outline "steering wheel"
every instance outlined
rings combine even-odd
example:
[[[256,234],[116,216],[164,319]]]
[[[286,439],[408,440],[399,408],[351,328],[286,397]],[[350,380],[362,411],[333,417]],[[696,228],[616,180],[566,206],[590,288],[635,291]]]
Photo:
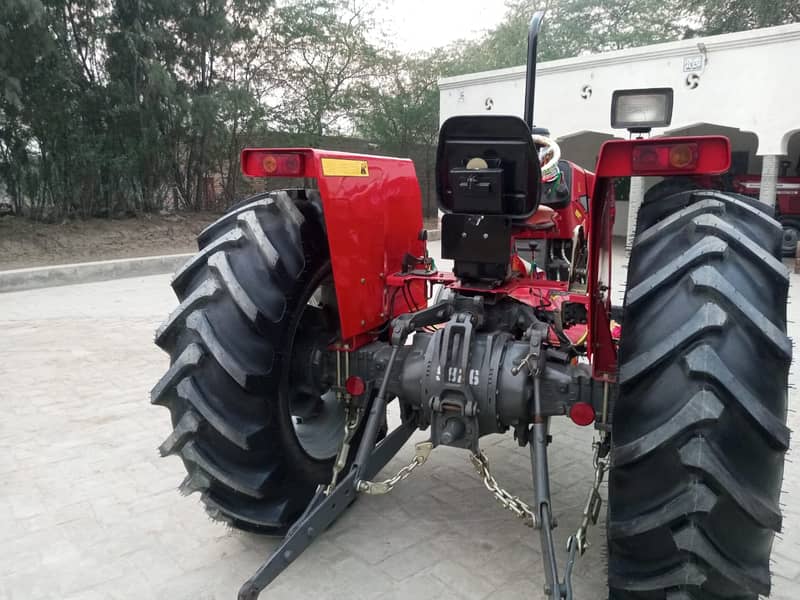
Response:
[[[558,163],[561,155],[561,151],[557,142],[552,138],[537,134],[533,134],[532,139],[538,150],[542,176],[542,181],[546,182],[551,181],[557,177],[559,173]]]

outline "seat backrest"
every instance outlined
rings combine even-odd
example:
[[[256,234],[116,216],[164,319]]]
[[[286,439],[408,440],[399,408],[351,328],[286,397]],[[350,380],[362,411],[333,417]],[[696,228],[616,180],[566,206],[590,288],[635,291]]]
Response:
[[[512,116],[479,115],[450,117],[441,127],[437,152],[436,183],[439,206],[446,213],[488,214],[503,215],[513,219],[522,219],[534,213],[539,203],[541,192],[541,172],[537,153],[528,127],[522,119]]]

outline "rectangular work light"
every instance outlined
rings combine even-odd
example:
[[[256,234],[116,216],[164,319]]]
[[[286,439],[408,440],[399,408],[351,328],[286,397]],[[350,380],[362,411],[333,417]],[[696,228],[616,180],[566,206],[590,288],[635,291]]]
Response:
[[[611,124],[613,128],[622,129],[627,129],[633,133],[641,133],[648,132],[651,128],[668,126],[671,122],[673,103],[673,90],[669,88],[651,88],[649,89],[617,90],[612,93],[611,114]]]

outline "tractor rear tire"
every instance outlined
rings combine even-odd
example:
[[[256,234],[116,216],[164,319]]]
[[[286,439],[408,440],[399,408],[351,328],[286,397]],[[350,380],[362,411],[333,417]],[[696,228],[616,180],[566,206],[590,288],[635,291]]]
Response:
[[[156,343],[171,355],[171,367],[151,391],[151,401],[170,409],[173,431],[160,447],[162,455],[179,454],[188,473],[180,489],[186,494],[198,491],[210,515],[242,529],[281,534],[306,507],[318,484],[330,481],[333,461],[330,448],[311,453],[300,441],[294,418],[287,404],[293,344],[312,295],[326,282],[332,286],[327,244],[314,192],[283,191],[261,194],[235,206],[198,236],[199,253],[176,272],[171,284],[181,303],[156,332]],[[340,425],[328,427],[327,435],[335,451],[344,420]]]
[[[770,557],[774,534],[781,529],[780,497],[785,453],[789,446],[787,418],[787,384],[793,346],[786,334],[786,306],[789,278],[780,258],[782,229],[778,222],[752,198],[707,190],[690,191],[679,187],[644,198],[629,263],[619,362],[620,392],[613,411],[613,439],[609,480],[608,567],[611,600],[753,600],[770,592]]]

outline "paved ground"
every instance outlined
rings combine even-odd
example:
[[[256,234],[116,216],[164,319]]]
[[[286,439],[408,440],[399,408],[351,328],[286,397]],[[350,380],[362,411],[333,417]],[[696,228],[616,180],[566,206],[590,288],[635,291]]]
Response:
[[[182,497],[175,491],[184,474],[178,458],[160,459],[155,448],[170,431],[166,410],[148,405],[148,391],[166,367],[168,358],[152,345],[153,330],[174,305],[166,275],[13,293],[0,294],[0,404],[4,412],[0,430],[0,599],[231,599],[277,541],[226,529],[206,517],[196,497]],[[463,452],[437,448],[428,463],[388,497],[363,498],[284,574],[264,598],[503,599],[540,597],[542,579],[538,543],[533,534],[495,504],[475,476]],[[556,423],[551,456],[559,549],[577,524],[591,474],[590,455],[591,431],[579,429],[562,420]],[[800,490],[800,464],[788,462],[785,485],[785,534],[777,541],[774,556],[774,596],[784,600],[800,598],[800,510],[793,495]],[[484,442],[498,480],[517,493],[530,493],[529,456],[506,437],[491,437]],[[606,592],[602,524],[589,534],[594,546],[575,566],[576,600],[601,600]],[[386,470],[391,471],[411,458],[410,443]],[[796,299],[800,277],[793,274],[793,294]],[[794,321],[800,321],[798,303],[792,306]],[[797,339],[800,326],[793,322],[790,333]],[[791,412],[790,425],[797,427],[800,417]],[[792,406],[799,398],[792,389]],[[424,511],[422,520],[410,519]]]

